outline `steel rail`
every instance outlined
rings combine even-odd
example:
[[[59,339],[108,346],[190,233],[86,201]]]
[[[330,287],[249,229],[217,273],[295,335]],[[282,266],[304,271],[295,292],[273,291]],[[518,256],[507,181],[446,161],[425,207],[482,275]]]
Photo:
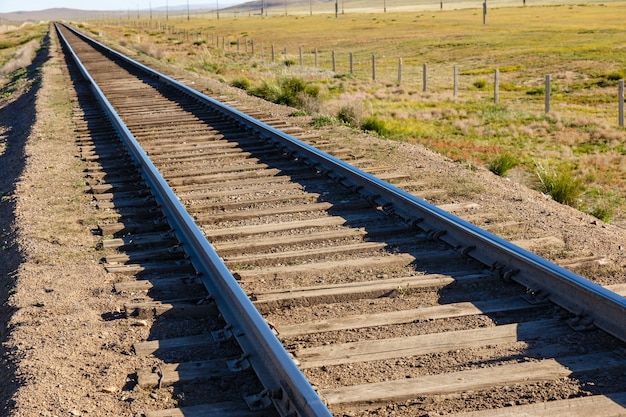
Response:
[[[56,28],[64,47],[68,51],[116,129],[134,160],[139,165],[142,175],[155,194],[156,199],[202,280],[211,295],[215,295],[215,301],[226,322],[231,326],[228,330],[237,340],[244,353],[240,362],[233,364],[234,367],[245,368],[245,361],[249,362],[256,372],[266,391],[250,401],[258,405],[271,401],[282,416],[291,415],[295,412],[302,417],[330,417],[331,414],[275,336],[269,327],[200,230],[129,130],[125,125],[74,52],[60,30]]]
[[[434,206],[409,193],[356,168],[305,143],[209,97],[179,82],[157,72],[87,37],[96,44],[129,63],[153,75],[220,112],[225,116],[235,120],[264,139],[278,143],[287,151],[297,154],[319,170],[329,172],[345,184],[359,189],[374,198],[380,205],[395,212],[408,221],[418,224],[421,229],[432,231],[434,236],[498,271],[504,278],[513,280],[523,285],[532,293],[543,299],[548,299],[576,315],[590,319],[593,324],[623,341],[626,341],[626,298],[488,232]]]

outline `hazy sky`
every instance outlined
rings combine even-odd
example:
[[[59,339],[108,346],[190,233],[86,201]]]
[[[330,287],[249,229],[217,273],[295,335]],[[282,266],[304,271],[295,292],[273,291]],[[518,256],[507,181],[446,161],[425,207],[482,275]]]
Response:
[[[52,8],[70,8],[86,10],[132,10],[143,9],[148,10],[151,4],[153,9],[165,7],[168,3],[169,7],[178,6],[187,6],[186,0],[76,0],[0,0],[0,13],[22,11],[31,11],[42,10]],[[189,0],[189,5],[213,5],[217,3],[213,0]],[[219,8],[226,6],[244,2],[246,0],[218,0]]]

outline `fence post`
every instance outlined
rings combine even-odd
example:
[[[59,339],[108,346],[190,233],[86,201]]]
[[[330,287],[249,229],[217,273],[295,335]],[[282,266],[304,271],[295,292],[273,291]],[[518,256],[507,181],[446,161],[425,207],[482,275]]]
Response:
[[[376,78],[376,65],[375,56],[376,55],[372,54],[371,63],[372,61],[372,80],[375,80]]]
[[[285,46],[283,50],[284,61],[288,60],[287,59],[287,49]]]
[[[240,38],[237,38],[236,49],[236,53],[239,54],[240,52]]]
[[[254,55],[255,53],[255,44],[253,38],[251,41],[251,54]]]
[[[261,50],[261,59],[264,60],[264,46],[262,42],[260,46]]]
[[[244,38],[245,52],[247,55],[248,53],[248,39],[246,38]]]
[[[302,48],[300,45],[299,50],[299,62],[301,68],[303,65],[303,57]]]
[[[550,112],[550,75],[546,75],[545,78],[545,112],[546,114]]]
[[[483,5],[483,25],[487,24],[486,23],[487,7],[487,5],[486,0],[484,0]]]
[[[350,74],[353,74],[353,54],[351,51],[349,55],[349,60]]]
[[[425,64],[423,64],[423,92],[426,92],[427,90],[427,65]]]
[[[620,127],[624,127],[624,80],[619,80],[617,87],[618,111],[619,115],[618,118]]]
[[[335,72],[336,72],[336,66],[335,55],[335,51],[333,50],[331,51],[332,67],[332,71]]]
[[[314,55],[314,63],[316,69],[318,66],[318,52],[317,48],[315,48]]]
[[[498,97],[499,91],[499,69],[496,69],[494,72],[494,104],[498,104],[498,103],[499,95]]]
[[[402,77],[402,60],[401,56],[398,60],[398,80],[397,84],[400,85],[401,85]]]
[[[456,97],[457,97],[458,91],[458,67],[455,65],[453,69],[453,96]]]
[[[272,63],[275,62],[275,47],[273,43],[271,45],[271,61]]]

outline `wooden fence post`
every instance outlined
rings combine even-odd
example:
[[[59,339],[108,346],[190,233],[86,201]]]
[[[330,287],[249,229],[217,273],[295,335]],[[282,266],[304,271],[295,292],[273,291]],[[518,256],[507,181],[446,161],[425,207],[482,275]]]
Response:
[[[457,97],[458,93],[458,67],[455,65],[453,69],[453,96],[456,97]]]
[[[318,52],[317,48],[315,48],[314,55],[314,65],[316,69],[318,66]]]
[[[423,92],[426,92],[427,90],[427,65],[425,64],[423,64]]]
[[[624,127],[624,80],[619,80],[617,87],[618,110],[619,115],[618,116],[619,123],[620,127]]]
[[[332,71],[335,72],[336,72],[336,66],[335,55],[335,51],[333,50],[331,51],[332,67]]]
[[[353,54],[351,51],[349,55],[349,60],[350,74],[353,74]]]
[[[254,55],[255,53],[255,45],[254,40],[251,40],[251,54]]]
[[[299,50],[299,62],[301,68],[303,65],[303,57],[302,48],[300,45]]]
[[[550,87],[551,89],[550,82],[550,75],[546,75],[545,78],[545,112],[546,114],[550,112]]]
[[[272,63],[275,62],[275,47],[273,43],[271,45],[271,61]]]
[[[498,104],[499,94],[499,69],[496,69],[494,72],[494,104]]]
[[[400,85],[401,85],[402,77],[402,60],[401,56],[398,60],[398,79],[397,84]]]
[[[372,54],[371,62],[372,66],[372,80],[376,80],[376,65],[375,56],[376,55]]]
[[[483,25],[487,24],[486,23],[487,7],[487,5],[486,0],[484,0],[483,5]]]

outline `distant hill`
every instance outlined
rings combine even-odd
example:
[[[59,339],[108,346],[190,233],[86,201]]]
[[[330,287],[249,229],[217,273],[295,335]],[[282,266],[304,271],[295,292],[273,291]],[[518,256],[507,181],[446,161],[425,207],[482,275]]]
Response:
[[[53,8],[37,11],[23,11],[7,13],[0,13],[0,23],[17,23],[30,21],[31,22],[35,22],[57,20],[70,20],[83,19],[94,13],[88,11],[65,8]]]
[[[52,21],[59,20],[85,20],[97,18],[135,18],[138,16],[145,18],[151,10],[145,9],[130,8],[126,10],[113,10],[109,11],[95,10],[85,10],[65,8],[52,8],[38,11],[24,11],[5,13],[0,13],[0,24],[30,22]],[[196,13],[200,10],[206,11],[215,9],[215,3],[211,4],[190,6],[190,10]],[[169,12],[177,14],[186,13],[187,9],[187,5],[168,6]],[[153,13],[161,14],[165,15],[166,7],[156,7],[152,9]],[[230,2],[224,2],[224,8],[234,5],[234,0],[230,0]]]

